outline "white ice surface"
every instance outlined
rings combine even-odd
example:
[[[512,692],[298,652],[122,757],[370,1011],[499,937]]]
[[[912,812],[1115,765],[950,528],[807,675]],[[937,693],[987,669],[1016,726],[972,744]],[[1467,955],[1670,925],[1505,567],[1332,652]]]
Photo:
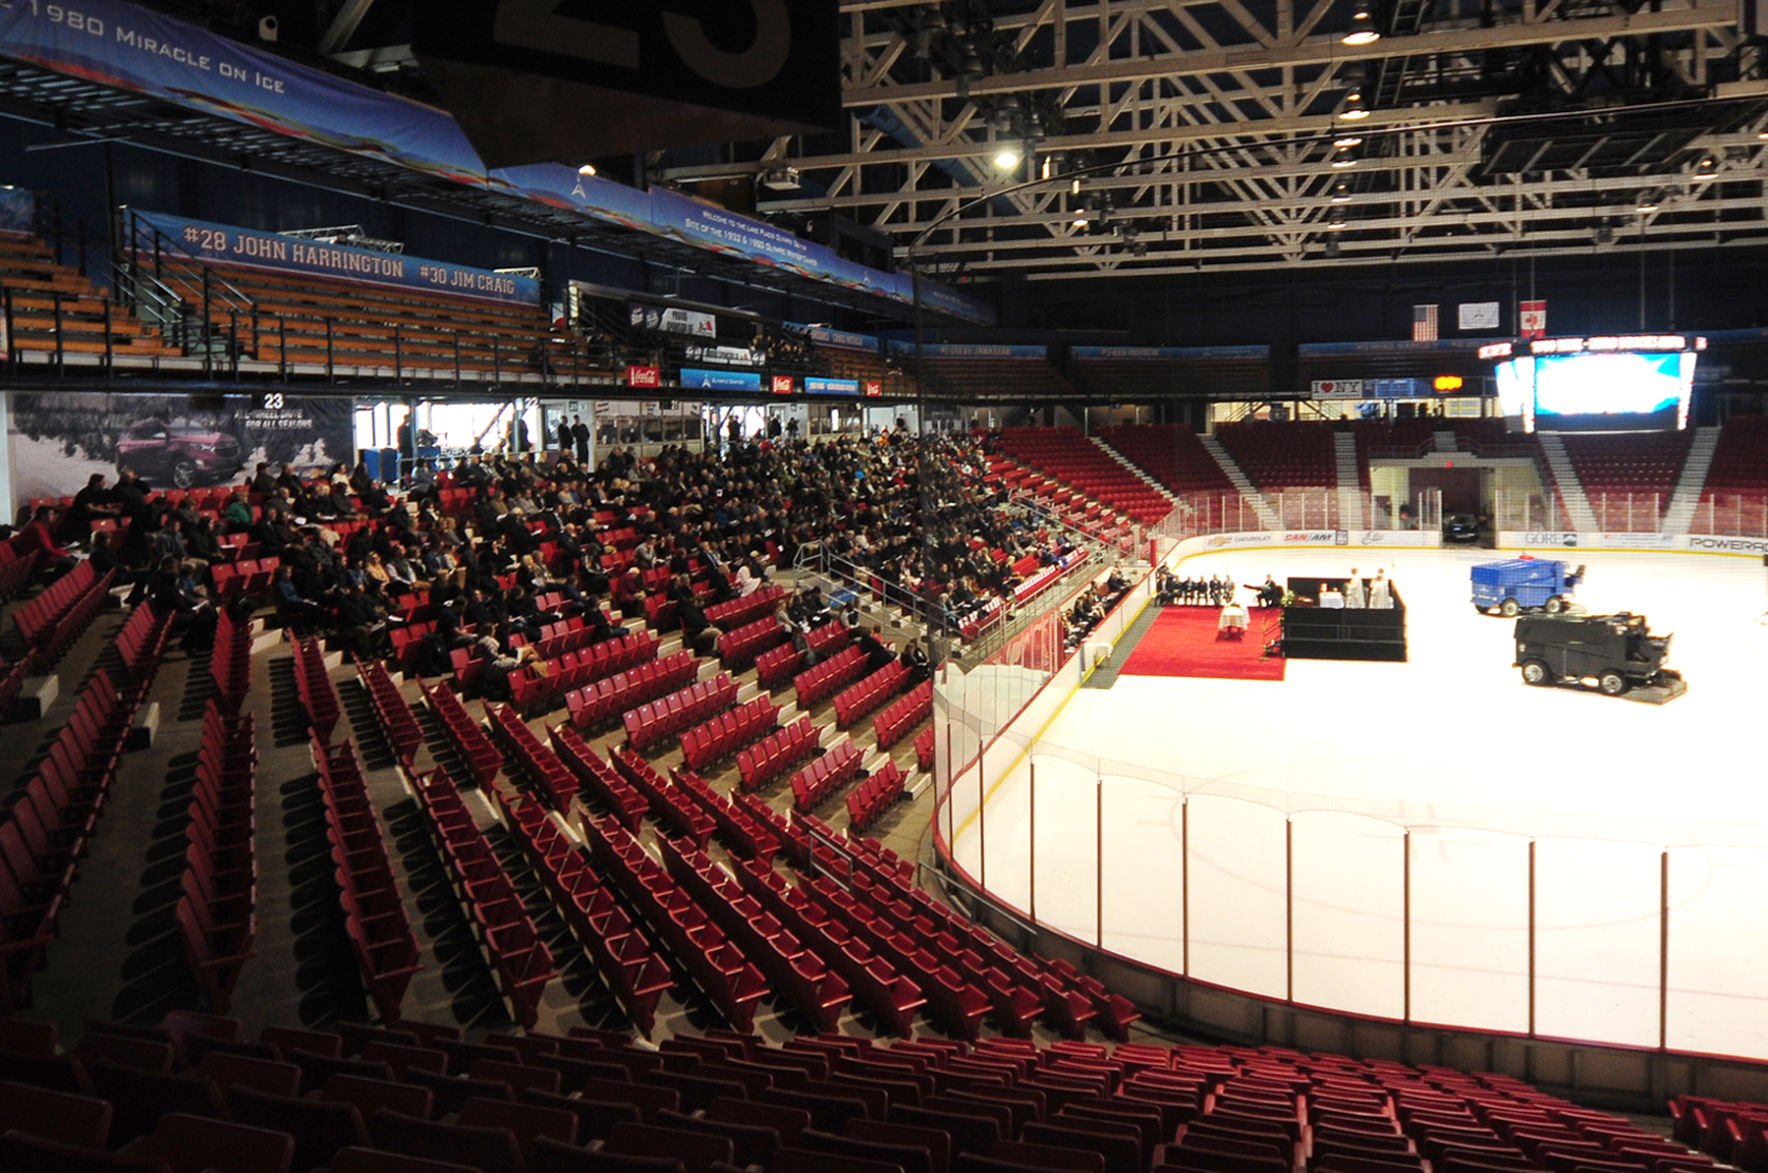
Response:
[[[1408,603],[1409,663],[1290,661],[1283,683],[1121,676],[1112,689],[1078,689],[1045,733],[1039,750],[991,788],[984,815],[959,829],[957,861],[1010,903],[1085,940],[1178,972],[1233,987],[1389,1018],[1404,1012],[1402,891],[1408,870],[1412,886],[1413,1019],[1504,1030],[1526,1030],[1530,839],[1535,840],[1536,1030],[1543,1035],[1656,1045],[1665,871],[1669,887],[1669,1046],[1768,1057],[1768,936],[1752,913],[1768,883],[1768,770],[1760,750],[1768,669],[1768,571],[1746,559],[1577,552],[1590,571],[1576,598],[1593,613],[1631,610],[1674,639],[1669,662],[1689,679],[1688,694],[1659,707],[1572,689],[1526,687],[1512,664],[1512,621],[1477,614],[1468,600],[1468,566],[1498,556],[1489,551],[1316,551],[1205,554],[1179,572],[1226,573],[1241,582],[1386,570]],[[1284,955],[1286,892],[1294,895],[1295,986],[1289,989]],[[1184,899],[1182,835],[1189,844],[1189,900]],[[1032,819],[1036,821],[1037,884],[1030,875]]]

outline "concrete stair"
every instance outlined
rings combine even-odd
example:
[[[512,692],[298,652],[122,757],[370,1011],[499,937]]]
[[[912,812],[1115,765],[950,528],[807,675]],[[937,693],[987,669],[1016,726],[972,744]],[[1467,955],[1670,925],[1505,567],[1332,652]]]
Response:
[[[1718,426],[1696,428],[1684,465],[1663,515],[1661,526],[1662,532],[1676,534],[1688,533],[1703,492],[1721,430]]]
[[[1283,528],[1281,518],[1262,493],[1251,481],[1214,435],[1204,435],[1199,438],[1205,448],[1257,516],[1261,530],[1279,530]]]
[[[1361,530],[1366,528],[1364,503],[1356,442],[1354,433],[1341,431],[1334,433],[1334,441],[1338,510],[1338,528],[1344,530]]]
[[[1452,428],[1438,428],[1432,432],[1434,450],[1438,453],[1458,453],[1460,449],[1457,435]]]
[[[1598,528],[1597,520],[1560,435],[1552,431],[1536,431],[1537,439],[1548,466],[1549,471],[1566,509],[1567,530],[1593,531]]]

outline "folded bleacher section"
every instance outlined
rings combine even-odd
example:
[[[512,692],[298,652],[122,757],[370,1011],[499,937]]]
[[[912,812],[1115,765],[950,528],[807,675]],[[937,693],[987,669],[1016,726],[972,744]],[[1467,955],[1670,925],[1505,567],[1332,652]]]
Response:
[[[1096,434],[1099,439],[1175,494],[1202,493],[1231,494],[1235,492],[1233,484],[1194,431],[1182,425],[1152,424],[1100,428]]]
[[[1084,521],[1096,520],[1102,508],[1141,524],[1153,524],[1168,515],[1174,503],[1074,429],[1023,428],[1003,430],[999,438],[999,455],[1011,459],[1012,465],[995,462],[993,472],[1007,483],[1054,499],[1057,503],[1072,502],[1079,506]]]
[[[1696,514],[1696,528],[1720,534],[1768,535],[1768,416],[1737,416],[1727,421],[1720,432]]]
[[[1668,506],[1689,451],[1694,433],[1681,431],[1604,434],[1562,432],[1560,438],[1597,521],[1598,529],[1606,531],[1657,531]]]

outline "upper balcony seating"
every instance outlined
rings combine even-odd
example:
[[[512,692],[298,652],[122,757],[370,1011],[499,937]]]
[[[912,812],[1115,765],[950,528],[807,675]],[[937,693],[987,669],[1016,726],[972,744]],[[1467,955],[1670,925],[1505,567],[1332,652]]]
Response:
[[[32,235],[0,234],[0,285],[9,301],[12,348],[20,352],[101,355],[108,353],[115,359],[153,359],[180,355],[180,351],[163,340],[155,327],[146,325],[75,269],[57,262],[48,244]]]
[[[961,395],[977,395],[985,397],[1023,397],[1068,398],[1075,394],[1074,387],[1046,360],[1041,358],[1005,359],[986,357],[945,358],[928,354],[924,359],[926,379],[930,387],[939,387]]]
[[[1220,425],[1215,436],[1255,486],[1263,490],[1333,487],[1337,486],[1337,470],[1332,428],[1330,424],[1308,422],[1279,424],[1251,422]]]
[[[210,289],[226,288],[225,299],[211,296],[210,311],[215,327],[231,333],[245,358],[279,364],[475,373],[501,375],[590,372],[581,347],[571,336],[554,330],[544,307],[511,304],[477,298],[181,259],[173,262],[162,256],[160,265],[176,267],[181,276],[166,283],[180,292],[192,311],[200,314],[205,269]]]
[[[1100,428],[1098,437],[1168,489],[1179,494],[1201,492],[1230,494],[1236,491],[1231,482],[1194,431],[1182,425],[1156,424]]]

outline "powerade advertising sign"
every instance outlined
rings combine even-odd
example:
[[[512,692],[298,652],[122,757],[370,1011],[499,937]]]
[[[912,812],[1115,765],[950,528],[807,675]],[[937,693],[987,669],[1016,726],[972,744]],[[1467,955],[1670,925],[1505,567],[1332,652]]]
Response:
[[[533,278],[277,234],[230,227],[158,213],[136,212],[141,223],[158,231],[172,248],[198,260],[317,277],[338,279],[526,305],[540,304],[539,282]]]
[[[685,388],[727,391],[760,391],[762,387],[761,373],[754,371],[716,370],[697,368],[682,368],[679,373],[679,384]]]
[[[858,395],[860,390],[859,381],[850,379],[807,376],[804,380],[804,390],[810,394]]]

